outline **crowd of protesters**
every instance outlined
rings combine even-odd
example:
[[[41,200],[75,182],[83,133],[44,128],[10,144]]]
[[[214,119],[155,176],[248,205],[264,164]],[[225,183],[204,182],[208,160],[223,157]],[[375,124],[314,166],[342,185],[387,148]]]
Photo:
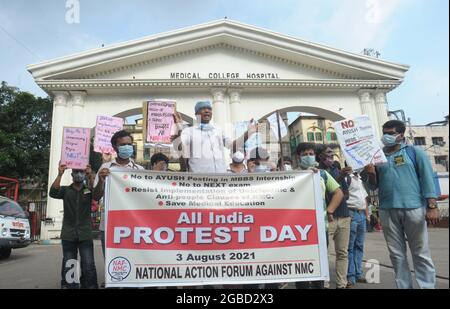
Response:
[[[320,174],[326,228],[327,244],[333,240],[336,257],[336,288],[343,289],[366,283],[362,267],[366,230],[372,230],[377,224],[377,218],[373,213],[374,196],[369,196],[368,190],[377,190],[379,199],[377,209],[395,273],[395,280],[398,288],[413,288],[413,283],[407,256],[407,241],[412,255],[416,281],[421,288],[434,288],[436,275],[428,244],[427,223],[436,223],[439,217],[430,162],[423,151],[406,143],[404,122],[393,120],[383,124],[383,141],[387,163],[376,167],[371,165],[360,171],[353,171],[349,166],[341,167],[332,148],[323,144],[300,143],[296,150],[299,160],[295,163],[288,157],[271,159],[268,151],[262,147],[256,147],[247,151],[244,146],[249,137],[258,131],[258,124],[251,122],[246,133],[233,141],[226,137],[221,129],[212,123],[212,107],[209,101],[201,101],[195,107],[196,123],[192,126],[184,126],[180,116],[176,112],[174,118],[178,133],[173,137],[175,150],[181,154],[180,163],[182,170],[191,173],[231,173],[235,174],[268,173],[276,171],[309,170]],[[103,163],[96,174],[88,167],[84,170],[72,170],[72,183],[68,186],[61,186],[61,179],[66,169],[65,165],[59,165],[58,175],[50,189],[50,197],[64,200],[64,215],[61,235],[63,256],[61,274],[61,288],[98,288],[94,259],[93,238],[90,213],[92,200],[98,201],[101,209],[100,232],[103,254],[105,254],[105,233],[103,197],[106,178],[111,171],[127,169],[144,170],[143,166],[137,164],[133,159],[133,136],[123,129],[115,133],[110,142],[117,154],[116,158]],[[147,169],[164,172],[169,170],[169,158],[160,152],[152,156]],[[81,281],[69,282],[66,276],[71,267],[68,260],[76,260],[79,252],[81,262]],[[329,283],[321,281],[296,282],[296,287],[300,289],[319,289],[328,287]],[[269,284],[265,288],[280,288],[283,284]],[[231,158],[229,165],[224,154],[226,147]],[[251,285],[256,288],[261,286]]]

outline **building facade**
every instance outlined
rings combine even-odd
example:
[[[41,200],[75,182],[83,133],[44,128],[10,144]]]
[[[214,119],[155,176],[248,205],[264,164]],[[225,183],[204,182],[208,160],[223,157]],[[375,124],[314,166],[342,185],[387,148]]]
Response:
[[[49,178],[50,184],[57,175],[63,126],[73,126],[94,128],[97,115],[125,117],[141,113],[143,100],[166,98],[177,101],[177,109],[185,120],[192,121],[196,100],[211,100],[213,105],[213,121],[229,133],[236,122],[253,119],[264,119],[275,111],[311,113],[333,121],[365,114],[369,115],[380,135],[380,126],[388,119],[386,95],[401,84],[409,67],[404,65],[339,50],[225,19],[143,38],[136,40],[31,65],[27,68],[39,86],[54,98]],[[62,220],[62,201],[48,199],[47,214],[54,224],[43,226],[42,239],[59,238]],[[62,182],[70,182],[68,172]]]
[[[425,150],[432,164],[434,171],[440,173],[449,171],[449,134],[448,115],[445,121],[438,122],[427,125],[414,125],[410,127],[408,136],[410,143],[420,147]]]
[[[289,125],[290,140],[291,150],[293,161],[297,165],[299,158],[295,151],[298,144],[303,142],[307,142],[319,144],[329,144],[335,151],[335,160],[339,161],[343,167],[343,165],[345,160],[339,147],[337,137],[335,130],[332,126],[333,122],[322,117],[316,116],[300,116]]]

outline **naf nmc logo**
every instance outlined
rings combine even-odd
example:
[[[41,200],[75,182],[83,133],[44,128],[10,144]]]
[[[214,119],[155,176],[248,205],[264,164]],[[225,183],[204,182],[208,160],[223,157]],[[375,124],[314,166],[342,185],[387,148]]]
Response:
[[[112,260],[111,261],[108,266],[108,273],[111,277],[112,282],[113,281],[122,281],[127,278],[131,271],[131,264],[126,258],[122,257],[117,257]]]

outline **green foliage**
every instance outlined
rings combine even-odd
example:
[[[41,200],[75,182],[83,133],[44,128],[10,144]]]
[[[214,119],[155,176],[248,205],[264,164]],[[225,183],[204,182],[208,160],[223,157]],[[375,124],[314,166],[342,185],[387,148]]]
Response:
[[[51,98],[46,98],[36,97],[29,93],[20,91],[18,88],[8,86],[6,82],[2,82],[0,89],[0,175],[8,177],[23,179],[28,178],[46,184],[48,175],[49,155],[51,131],[51,125],[53,102]]]

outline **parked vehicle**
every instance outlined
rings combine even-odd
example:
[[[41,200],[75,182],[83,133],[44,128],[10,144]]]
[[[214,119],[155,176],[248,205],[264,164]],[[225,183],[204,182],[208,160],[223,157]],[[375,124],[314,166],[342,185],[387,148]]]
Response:
[[[28,216],[16,202],[8,198],[0,196],[0,259],[6,259],[10,257],[12,249],[27,247],[31,243],[30,232],[30,226]]]

